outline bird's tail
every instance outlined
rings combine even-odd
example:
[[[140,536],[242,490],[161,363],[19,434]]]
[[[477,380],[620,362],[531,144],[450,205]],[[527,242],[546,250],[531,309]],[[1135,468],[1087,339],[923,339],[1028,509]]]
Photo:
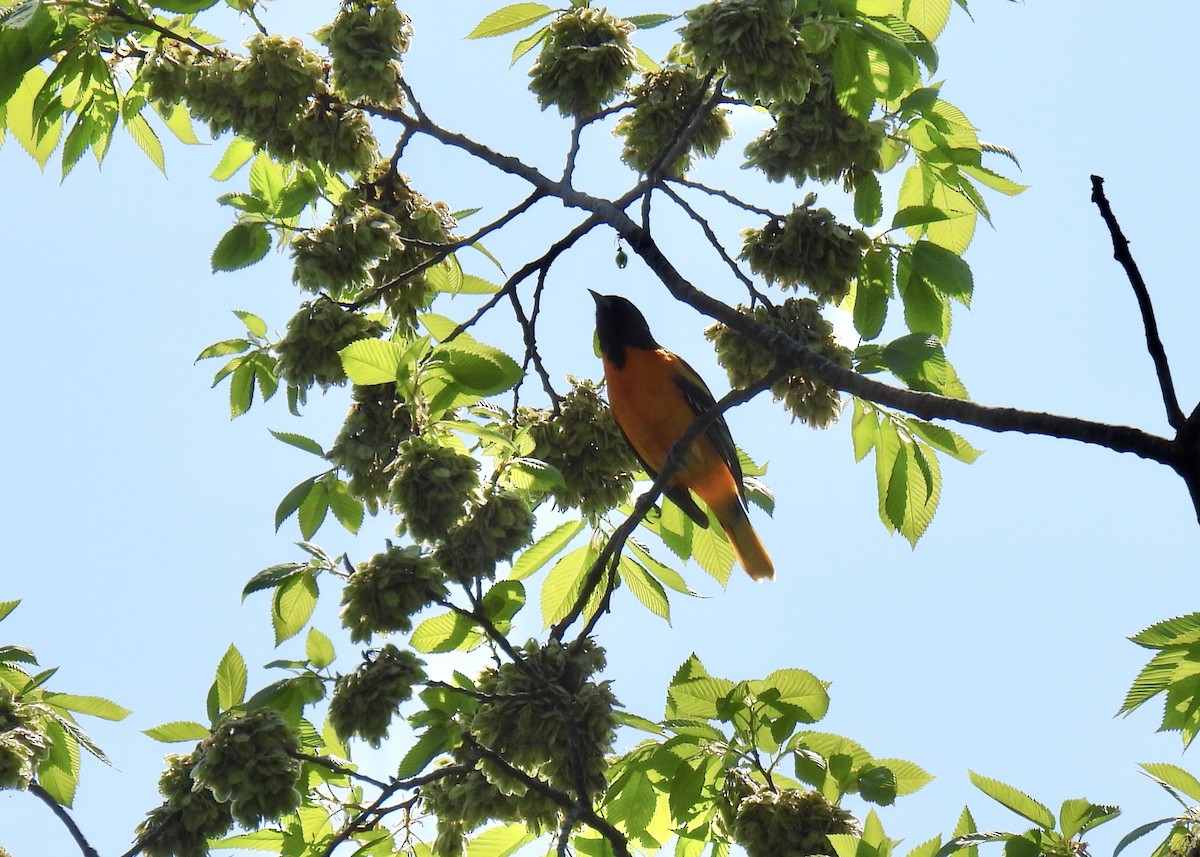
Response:
[[[717,518],[730,541],[740,565],[755,580],[774,579],[773,563],[752,526],[745,509],[736,498],[732,503],[719,510],[714,510]]]

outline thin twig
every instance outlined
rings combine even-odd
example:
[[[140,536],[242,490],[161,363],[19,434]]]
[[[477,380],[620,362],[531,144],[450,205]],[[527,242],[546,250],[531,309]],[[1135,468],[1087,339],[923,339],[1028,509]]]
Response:
[[[703,218],[686,200],[667,185],[662,185],[661,190],[686,212],[695,223],[701,228],[712,247],[725,262],[732,272],[746,287],[752,299],[770,306],[770,300],[756,288],[752,279],[741,270],[737,263],[727,252],[712,229],[707,219]]]
[[[734,206],[755,214],[778,220],[783,219],[783,215],[778,215],[770,210],[753,205],[744,201],[721,189],[713,188],[698,182],[690,180],[685,177],[671,177],[665,181],[700,191],[706,194],[720,198]]]
[[[312,763],[348,777],[360,780],[381,789],[391,788],[391,784],[379,780],[360,773],[328,757],[311,755],[296,750],[288,754],[298,761]]]
[[[1129,242],[1123,233],[1103,189],[1104,178],[1092,174],[1092,200],[1097,206],[1110,234],[1114,250],[1114,258],[1121,264],[1134,291],[1144,324],[1147,347],[1154,364],[1162,394],[1169,424],[1178,431],[1184,426],[1185,418],[1177,397],[1164,347],[1159,335],[1153,307],[1147,286],[1129,249]]]
[[[463,737],[464,744],[477,755],[487,759],[501,768],[506,774],[522,783],[528,788],[548,798],[568,813],[577,812],[579,819],[587,823],[608,840],[616,857],[630,857],[627,841],[617,828],[596,813],[593,807],[583,802],[582,798],[577,800],[560,790],[514,766],[499,754],[479,743],[470,733],[464,732]]]
[[[81,830],[67,811],[45,788],[35,781],[30,783],[27,790],[44,802],[65,826],[85,857],[99,857],[99,853],[90,845]]]

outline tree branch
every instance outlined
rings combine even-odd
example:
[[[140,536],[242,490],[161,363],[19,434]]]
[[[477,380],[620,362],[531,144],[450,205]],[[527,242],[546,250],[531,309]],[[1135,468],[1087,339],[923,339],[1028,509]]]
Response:
[[[99,857],[99,853],[91,846],[77,824],[64,807],[37,782],[31,782],[28,787],[28,792],[34,795],[43,801],[59,819],[67,829],[85,857]]]
[[[1114,257],[1124,269],[1135,294],[1144,325],[1147,348],[1153,361],[1167,414],[1169,424],[1178,431],[1184,426],[1185,418],[1178,401],[1164,347],[1159,335],[1153,307],[1146,284],[1129,249],[1129,241],[1124,235],[1104,193],[1102,176],[1091,175],[1092,200],[1097,206],[1110,234],[1114,250]]]

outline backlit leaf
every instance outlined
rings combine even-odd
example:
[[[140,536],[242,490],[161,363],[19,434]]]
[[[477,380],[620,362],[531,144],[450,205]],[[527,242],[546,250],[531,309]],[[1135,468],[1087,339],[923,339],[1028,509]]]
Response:
[[[502,35],[520,30],[554,13],[553,9],[539,3],[526,2],[508,5],[492,12],[479,22],[471,32],[466,35],[468,39],[488,38]]]

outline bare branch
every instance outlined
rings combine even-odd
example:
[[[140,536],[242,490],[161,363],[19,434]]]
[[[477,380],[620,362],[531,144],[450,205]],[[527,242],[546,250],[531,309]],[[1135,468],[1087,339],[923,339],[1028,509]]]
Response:
[[[1110,234],[1114,250],[1114,257],[1124,269],[1135,294],[1142,317],[1149,354],[1153,360],[1166,410],[1169,424],[1178,431],[1184,426],[1185,418],[1178,401],[1164,347],[1159,336],[1153,307],[1146,284],[1129,249],[1129,241],[1124,235],[1104,193],[1102,176],[1092,175],[1092,200],[1097,206]]]
[[[89,844],[86,838],[74,820],[63,806],[36,781],[29,784],[28,791],[43,801],[59,819],[67,829],[85,857],[99,857],[99,853]]]

